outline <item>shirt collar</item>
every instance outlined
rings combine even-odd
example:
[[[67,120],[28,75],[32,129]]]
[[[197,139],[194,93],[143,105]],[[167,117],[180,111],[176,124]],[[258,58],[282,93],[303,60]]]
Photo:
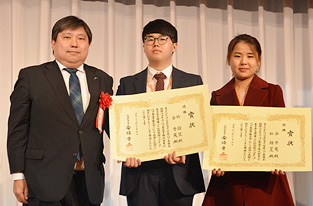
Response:
[[[173,69],[172,64],[170,65],[161,71],[156,70],[153,68],[149,66],[148,67],[148,74],[151,80],[152,78],[153,80],[154,75],[158,73],[162,73],[161,72],[166,75],[167,78],[170,78],[171,74]]]
[[[66,67],[56,60],[57,64],[58,64],[59,68],[61,71],[61,73],[63,69],[68,68]],[[84,66],[83,65],[85,64],[82,64],[82,65],[77,68],[77,70],[80,72],[84,72],[82,73],[86,72],[84,70]]]

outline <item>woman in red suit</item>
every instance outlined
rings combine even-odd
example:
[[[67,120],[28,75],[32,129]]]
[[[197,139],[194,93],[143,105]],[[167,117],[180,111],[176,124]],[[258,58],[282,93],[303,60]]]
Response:
[[[212,92],[211,105],[255,106],[278,107],[285,107],[282,90],[279,85],[270,84],[258,77],[256,74],[261,63],[261,48],[257,39],[247,34],[243,34],[235,37],[230,43],[228,47],[227,62],[231,68],[234,77],[227,84],[217,91]],[[276,169],[270,172],[226,172],[214,169],[204,201],[202,206],[294,206],[290,190],[286,176],[284,172]]]

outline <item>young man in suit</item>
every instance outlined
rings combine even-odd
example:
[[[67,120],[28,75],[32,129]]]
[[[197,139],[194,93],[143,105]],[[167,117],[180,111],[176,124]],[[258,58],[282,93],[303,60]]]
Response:
[[[101,70],[84,64],[92,38],[92,34],[87,24],[82,20],[74,16],[68,16],[57,21],[52,30],[52,47],[55,60],[43,64],[22,69],[10,98],[11,102],[10,114],[8,126],[8,138],[7,145],[10,168],[14,181],[14,193],[19,202],[33,206],[52,205],[78,206],[99,205],[103,201],[104,184],[104,171],[103,166],[105,159],[103,152],[103,137],[96,127],[96,117],[99,105],[99,99],[101,92],[112,94],[112,87],[113,81],[111,77]],[[105,110],[103,127],[108,133],[108,114]]]
[[[127,201],[129,206],[179,206],[191,206],[194,194],[205,191],[202,173],[198,153],[185,156],[178,156],[173,152],[162,159],[140,163],[142,162],[134,157],[127,158],[122,167],[120,194],[127,196]],[[135,75],[122,78],[116,95],[125,95],[149,92],[166,89],[173,89],[198,85],[202,84],[202,80],[200,76],[186,73],[173,67],[171,63],[172,54],[177,50],[177,32],[176,28],[166,21],[161,19],[157,19],[148,23],[144,28],[142,34],[143,48],[149,62],[148,67],[144,70]]]

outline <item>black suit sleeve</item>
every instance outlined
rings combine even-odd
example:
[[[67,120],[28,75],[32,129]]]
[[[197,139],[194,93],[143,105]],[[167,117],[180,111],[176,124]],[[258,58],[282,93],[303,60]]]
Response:
[[[203,82],[201,76],[198,76],[197,84],[199,85],[203,85]]]
[[[14,91],[12,93],[10,97],[11,105],[9,118],[8,123],[8,131],[7,148],[10,168],[10,172],[13,173],[19,171],[24,171],[25,167],[25,154],[28,136],[31,108],[31,99],[29,93],[29,87],[27,74],[25,70],[21,70],[17,81],[14,87]]]

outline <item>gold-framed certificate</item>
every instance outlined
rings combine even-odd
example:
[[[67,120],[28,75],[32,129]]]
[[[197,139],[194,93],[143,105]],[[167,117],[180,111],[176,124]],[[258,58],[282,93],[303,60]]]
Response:
[[[111,154],[113,159],[120,160],[124,160],[128,157],[134,157],[138,158],[142,161],[146,161],[164,158],[164,156],[176,150],[177,156],[195,153],[209,149],[209,142],[213,142],[208,138],[213,138],[210,133],[209,94],[207,85],[200,85],[186,88],[130,95],[114,96],[112,104],[109,108],[110,126],[110,134]]]
[[[279,169],[285,171],[312,171],[312,147],[311,124],[311,108],[283,108],[265,107],[211,106],[213,114],[211,118],[212,123],[213,137],[215,143],[213,149],[204,152],[203,167],[205,169],[221,168],[224,171],[270,171],[275,169]]]

